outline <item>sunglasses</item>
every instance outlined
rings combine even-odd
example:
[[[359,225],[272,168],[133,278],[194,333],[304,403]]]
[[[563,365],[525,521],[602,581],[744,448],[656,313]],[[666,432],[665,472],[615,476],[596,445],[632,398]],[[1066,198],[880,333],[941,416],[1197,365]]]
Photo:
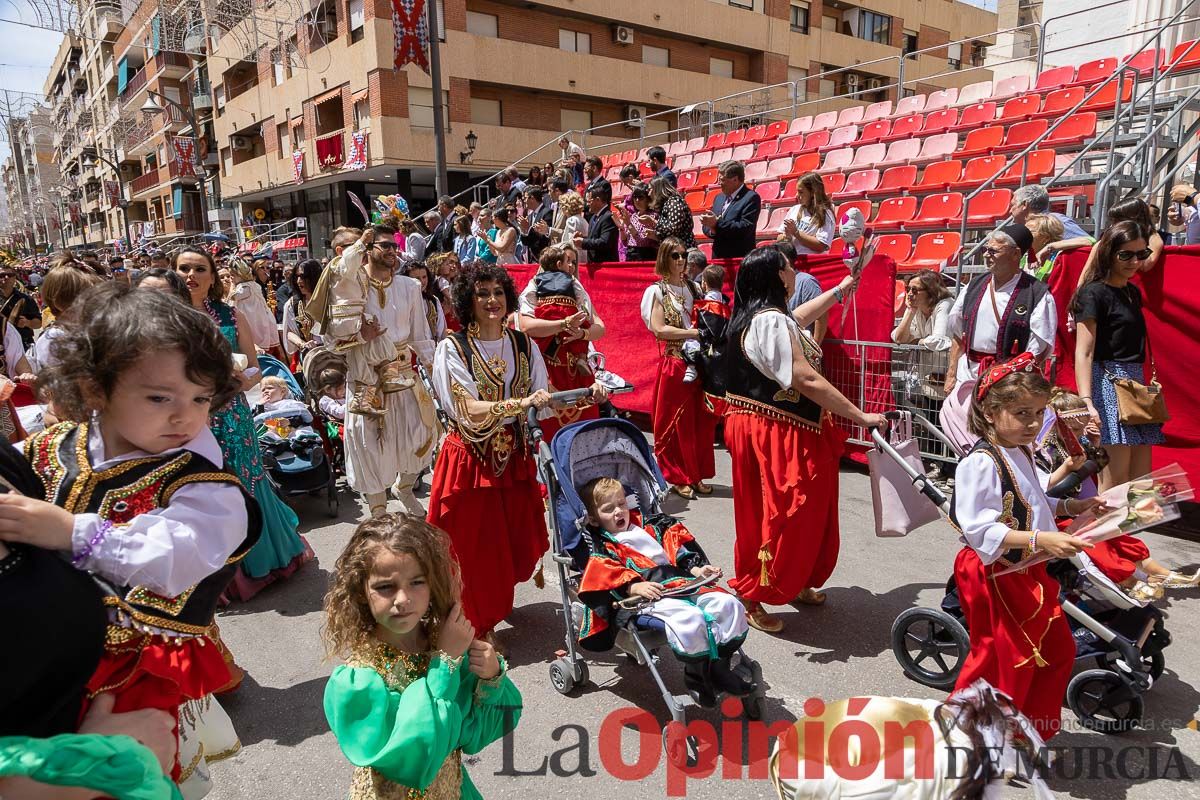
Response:
[[[926,290],[922,287],[907,287],[907,294],[915,294],[924,293]]]
[[[1126,262],[1133,260],[1143,261],[1149,259],[1153,253],[1152,249],[1147,248],[1139,251],[1118,251],[1116,254],[1117,259],[1121,261]]]
[[[995,257],[1004,252],[1004,248],[996,248],[988,247],[983,249],[983,252],[987,255]]]
[[[389,242],[379,242],[374,244],[374,248],[375,247],[382,250],[387,251],[395,250],[397,247],[395,243]]]
[[[686,253],[678,252],[672,252],[670,255],[671,259],[676,261],[686,259]]]

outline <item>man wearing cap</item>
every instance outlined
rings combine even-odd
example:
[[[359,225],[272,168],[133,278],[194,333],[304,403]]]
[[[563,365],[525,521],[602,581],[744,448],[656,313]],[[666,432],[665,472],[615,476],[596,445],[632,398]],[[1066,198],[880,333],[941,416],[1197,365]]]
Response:
[[[1010,223],[990,235],[983,251],[989,272],[974,277],[958,294],[949,316],[947,331],[952,340],[945,386],[946,398],[940,418],[946,435],[965,451],[979,438],[968,431],[967,418],[973,390],[980,374],[994,364],[1003,363],[1028,350],[1040,360],[1053,351],[1057,319],[1055,303],[1047,285],[1020,269],[1021,256],[1031,250],[1034,237],[1024,225]]]

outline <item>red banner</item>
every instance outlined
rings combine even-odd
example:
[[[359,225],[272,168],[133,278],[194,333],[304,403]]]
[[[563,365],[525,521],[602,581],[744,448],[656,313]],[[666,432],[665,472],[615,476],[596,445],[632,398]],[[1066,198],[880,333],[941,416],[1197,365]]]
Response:
[[[109,204],[109,208],[113,208],[118,206],[122,195],[119,181],[104,181],[104,188]]]
[[[297,185],[303,183],[304,179],[304,150],[295,150],[292,154],[294,181]]]
[[[195,162],[195,139],[192,137],[173,137],[172,142],[175,154],[175,159],[180,175],[191,175],[195,174],[195,170],[194,166]]]
[[[367,140],[366,133],[362,131],[352,133],[350,147],[346,162],[343,166],[343,169],[350,170],[361,170],[365,169],[367,165],[366,152],[366,144]]]
[[[430,37],[426,17],[425,0],[391,0],[393,25],[395,37],[393,58],[395,69],[400,69],[408,63],[414,63],[424,72],[429,73],[428,50]]]

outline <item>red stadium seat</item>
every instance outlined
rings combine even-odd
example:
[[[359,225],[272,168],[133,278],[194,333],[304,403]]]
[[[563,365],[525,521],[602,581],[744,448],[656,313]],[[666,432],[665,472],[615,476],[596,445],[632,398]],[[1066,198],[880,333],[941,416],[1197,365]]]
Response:
[[[810,172],[816,171],[820,164],[820,155],[814,152],[809,153],[803,153],[795,157],[788,173],[789,176],[798,176]]]
[[[752,126],[746,130],[745,136],[743,140],[743,144],[756,144],[765,140],[769,137],[767,130],[767,126],[763,124]]]
[[[708,167],[699,171],[696,186],[701,189],[706,189],[716,183],[718,179],[718,169],[715,167]]]
[[[1102,81],[1110,77],[1115,71],[1118,65],[1118,59],[1111,57],[1100,59],[1082,64],[1078,68],[1072,85],[1091,85]]]
[[[854,158],[849,166],[848,170],[859,170],[874,167],[876,163],[885,156],[887,147],[884,143],[875,143],[859,147],[855,152]]]
[[[691,167],[698,169],[702,169],[708,167],[712,162],[713,151],[703,150],[692,155],[692,160]]]
[[[778,198],[781,187],[779,181],[768,181],[754,186],[754,191],[758,193],[763,203],[768,204],[772,203]]]
[[[877,210],[874,218],[870,220],[869,225],[872,231],[895,230],[900,230],[904,224],[910,221],[914,218],[917,208],[917,198],[912,196],[892,197],[881,202]]]
[[[814,115],[811,131],[816,131],[829,130],[835,127],[837,123],[838,112],[832,111]]]
[[[815,131],[805,135],[803,147],[801,152],[815,152],[830,142],[831,134],[830,130]]]
[[[745,181],[752,183],[757,183],[767,177],[767,169],[768,163],[765,161],[754,161],[745,165]]]
[[[891,166],[884,171],[876,188],[869,190],[865,193],[868,198],[898,196],[909,190],[916,181],[918,168],[914,165]]]
[[[898,100],[891,116],[898,118],[922,113],[925,109],[927,99],[925,94],[918,94]]]
[[[1095,136],[1097,116],[1094,112],[1075,113],[1069,117],[1043,141],[1047,147],[1061,148],[1081,145],[1086,140]]]
[[[753,160],[765,160],[773,157],[778,154],[779,139],[769,139],[759,143],[756,147],[752,157]]]
[[[788,132],[789,125],[789,121],[783,120],[776,120],[766,126],[767,139],[773,139],[781,137]]]
[[[710,238],[704,231],[701,222],[701,214],[697,214],[693,216],[693,232],[694,236],[698,241],[702,240],[706,240]]]
[[[893,123],[891,131],[887,136],[883,137],[883,141],[887,142],[911,138],[918,135],[924,122],[924,115],[920,113],[916,113],[898,119]]]
[[[687,171],[678,173],[677,178],[677,189],[681,192],[686,192],[696,186],[698,173],[692,169]]]
[[[687,141],[685,152],[690,153],[694,153],[699,151],[703,148],[705,141],[705,137],[693,137]]]
[[[850,166],[854,157],[854,148],[846,147],[828,152],[824,157],[823,162],[817,171],[821,174],[840,171]]]
[[[677,173],[691,169],[694,167],[693,161],[694,157],[692,153],[685,153],[676,157],[671,168]]]
[[[889,143],[886,157],[879,162],[877,166],[893,166],[907,163],[917,158],[921,150],[921,141],[917,139],[903,139]]]
[[[687,144],[686,140],[680,140],[671,143],[666,149],[667,157],[676,157],[686,152]]]
[[[822,175],[822,181],[827,195],[831,197],[841,192],[846,183],[846,175],[840,172],[835,172]]]
[[[895,292],[893,309],[895,317],[901,317],[906,306],[907,290],[907,282],[898,278],[895,282]],[[896,268],[899,270],[899,263]]]
[[[795,135],[807,133],[812,127],[813,118],[810,114],[805,116],[796,118],[789,123],[787,135]]]
[[[1039,149],[1031,152],[1023,159],[1014,162],[996,182],[997,186],[1012,185],[1021,185],[1027,183],[1038,183],[1043,179],[1054,174],[1056,152],[1052,149]],[[1022,178],[1022,165],[1025,161],[1024,176]]]
[[[793,159],[790,157],[775,158],[768,162],[767,178],[781,178],[789,174]]]
[[[779,196],[776,201],[778,203],[793,203],[796,201],[798,192],[798,178],[793,177],[787,180],[783,187]]]
[[[996,121],[997,105],[995,101],[985,101],[968,106],[962,109],[961,115],[957,123],[950,128],[954,131],[969,130],[984,125],[990,125]]]
[[[992,81],[988,80],[970,84],[961,88],[956,99],[952,105],[958,107],[967,106],[979,103],[987,99],[992,95],[993,89]]]
[[[1039,118],[1044,117],[1060,117],[1070,111],[1083,100],[1086,94],[1086,89],[1082,87],[1071,87],[1050,92],[1045,98],[1041,110],[1034,116]]]
[[[654,176],[654,172],[647,161],[642,161],[638,164],[639,176],[642,180],[648,180]]]
[[[1055,68],[1046,69],[1038,75],[1033,91],[1040,94],[1067,87],[1075,81],[1076,70],[1074,66],[1064,66]]]
[[[756,146],[755,144],[742,144],[734,147],[730,156],[731,160],[746,162],[753,158]]]
[[[871,104],[866,107],[862,120],[863,123],[869,123],[874,121],[887,119],[892,113],[892,102],[888,100],[883,101]]]
[[[865,107],[861,106],[852,106],[843,109],[839,112],[835,126],[838,128],[851,125],[857,126],[863,119]]]
[[[716,200],[722,193],[721,188],[713,188],[715,189],[710,189],[706,192],[704,200],[704,210],[711,210]]]
[[[828,142],[818,148],[819,153],[846,147],[854,143],[857,138],[858,130],[856,125],[849,125],[844,127],[840,127],[832,131]]]
[[[881,174],[878,169],[864,169],[849,173],[843,188],[832,197],[837,201],[864,198],[868,192],[879,185]]]
[[[1151,48],[1138,53],[1128,60],[1127,65],[1138,70],[1140,78],[1147,78],[1153,75],[1157,59],[1157,68],[1160,74],[1166,71],[1167,59],[1165,49],[1155,49]]]
[[[930,164],[925,168],[919,181],[912,186],[911,191],[915,193],[944,192],[949,186],[960,178],[962,170],[962,163],[957,160],[948,160]]]
[[[898,271],[908,273],[926,269],[940,272],[944,266],[950,266],[957,262],[957,257],[961,244],[960,234],[956,232],[923,233],[918,239],[910,258],[897,265]]]
[[[1030,82],[1029,76],[1025,75],[1018,75],[1012,77],[1001,79],[996,81],[991,97],[992,100],[999,101],[1025,94],[1029,90]]]
[[[701,212],[705,210],[704,202],[705,196],[705,191],[696,191],[685,194],[684,199],[690,210],[694,212]]]
[[[698,245],[698,249],[710,260],[713,258],[712,253],[713,246],[711,242],[706,242]]]
[[[964,205],[964,198],[962,194],[957,192],[930,195],[925,197],[915,218],[910,222],[904,224],[905,229],[946,228],[961,218]]]
[[[992,189],[983,191],[969,201],[967,208],[967,223],[969,227],[990,227],[1000,220],[1008,216],[1012,192],[1007,189]]]
[[[1093,111],[1103,113],[1115,110],[1118,88],[1118,82],[1122,84],[1120,95],[1122,107],[1132,100],[1133,85],[1132,80],[1124,80],[1119,79],[1104,86],[1082,107],[1082,111]]]
[[[724,145],[730,147],[730,148],[735,147],[743,143],[746,137],[746,128],[739,128],[727,133]]]
[[[930,135],[944,132],[951,129],[958,122],[958,110],[955,108],[946,108],[936,111],[927,113],[925,121],[922,128],[922,135]]]
[[[954,87],[936,91],[928,94],[925,105],[925,111],[928,113],[950,107],[954,104],[958,96],[958,89]]]
[[[909,257],[912,246],[912,237],[908,234],[888,234],[875,238],[875,255],[891,257],[898,264],[904,261]]]
[[[844,253],[845,242],[840,238],[834,238],[825,254],[831,256],[840,256]]]
[[[1007,162],[1007,158],[1002,155],[992,155],[972,158],[968,161],[960,178],[948,184],[949,189],[956,191],[978,187],[998,174]]]
[[[999,121],[1003,123],[1016,122],[1031,118],[1039,112],[1042,99],[1040,95],[1028,94],[1007,100],[1001,110]]]
[[[913,163],[921,164],[945,160],[953,154],[958,142],[958,135],[954,133],[943,133],[921,139],[921,148],[919,154],[912,159]]]
[[[839,223],[847,211],[852,208],[856,208],[862,213],[864,220],[870,219],[872,203],[867,200],[856,200],[842,203],[838,205],[835,214],[835,224]],[[835,241],[840,241],[840,239],[835,239]]]
[[[1045,133],[1050,123],[1045,119],[1036,119],[1014,124],[1009,129],[1003,144],[995,148],[993,152],[1009,152],[1025,148]]]
[[[724,147],[712,151],[711,164],[715,166],[725,161],[729,160],[732,156],[732,147]]]
[[[1194,71],[1200,68],[1200,40],[1190,40],[1179,44],[1174,48],[1170,61],[1170,72],[1175,73],[1181,73]]]
[[[859,138],[859,144],[868,144],[884,140],[889,134],[891,130],[891,120],[883,119],[870,122],[864,126]]]
[[[795,154],[803,151],[804,135],[800,134],[786,136],[780,139],[778,148],[777,155],[782,156]]]
[[[974,129],[968,133],[961,147],[954,152],[954,156],[961,159],[969,158],[980,155],[987,155],[1000,146],[1004,140],[1004,130],[1002,126],[997,125]]]
[[[758,238],[765,238],[770,233],[776,232],[782,223],[782,218],[787,214],[788,208],[777,208],[769,213],[760,213],[756,228]],[[780,222],[772,227],[772,219],[779,216]]]

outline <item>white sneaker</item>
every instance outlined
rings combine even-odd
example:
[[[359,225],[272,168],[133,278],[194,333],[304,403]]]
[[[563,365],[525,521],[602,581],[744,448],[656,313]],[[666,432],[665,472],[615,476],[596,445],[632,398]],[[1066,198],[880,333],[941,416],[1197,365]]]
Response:
[[[685,383],[691,383],[696,381],[699,377],[697,368],[693,365],[688,365],[685,370],[683,381]]]

